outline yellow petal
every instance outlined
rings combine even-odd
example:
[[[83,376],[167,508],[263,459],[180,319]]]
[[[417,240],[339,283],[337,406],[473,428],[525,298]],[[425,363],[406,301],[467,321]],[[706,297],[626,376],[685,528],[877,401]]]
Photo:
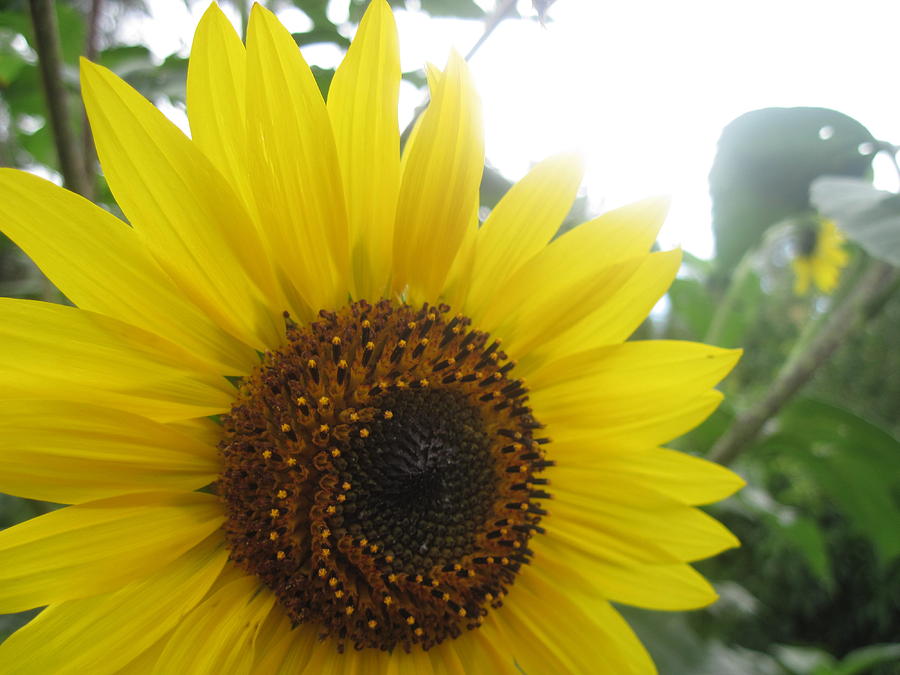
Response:
[[[328,648],[317,641],[319,631],[313,624],[302,624],[294,628],[279,604],[272,609],[272,614],[281,614],[281,619],[264,647],[256,649],[256,662],[252,671],[261,675],[275,674],[299,675],[315,649]],[[260,638],[264,637],[261,630]]]
[[[246,117],[246,52],[241,39],[217,4],[213,1],[201,19],[194,35],[187,75],[187,111],[193,140],[229,182],[237,195],[241,198],[252,213],[253,203],[247,161]]]
[[[260,351],[278,342],[282,326],[279,315],[284,307],[266,307],[266,297],[276,297],[271,268],[255,229],[244,208],[224,178],[196,146],[171,122],[142,96],[107,69],[82,60],[82,90],[97,149],[105,175],[116,200],[154,256],[186,296],[230,333]]]
[[[82,400],[135,413],[161,421],[166,421],[211,415],[228,411],[235,389],[223,378],[204,373],[205,368],[184,351],[163,339],[108,317],[71,307],[40,302],[0,298],[0,400],[21,399]]]
[[[248,372],[258,361],[256,353],[214,324],[195,307],[184,300],[177,288],[148,252],[135,231],[112,215],[81,197],[36,176],[15,170],[0,169],[0,229],[29,255],[54,284],[77,306],[122,320],[172,340],[222,372],[236,375]],[[110,279],[115,279],[115,293],[110,290]]]
[[[644,260],[631,277],[610,297],[581,320],[561,326],[558,337],[545,343],[531,352],[520,357],[517,369],[523,375],[529,373],[542,363],[570,354],[622,342],[646,319],[650,311],[674,280],[681,262],[681,250],[651,253]]]
[[[0,612],[13,612],[98,594],[124,586],[128,582],[148,576],[189,550],[220,526],[223,519],[220,506],[214,496],[198,493],[169,493],[157,492],[123,496],[72,506],[43,515],[0,532]]]
[[[592,493],[598,485],[610,483],[631,484],[656,490],[662,494],[689,505],[709,504],[727,498],[746,484],[737,474],[715,463],[680,452],[661,448],[619,450],[583,442],[557,443],[553,444],[554,457],[558,458],[558,464],[553,470],[553,482],[568,491]]]
[[[572,254],[567,263],[562,258],[549,262],[560,248],[551,245],[522,267],[508,281],[488,306],[486,314],[475,321],[477,325],[503,341],[504,348],[514,360],[520,361],[547,342],[553,340],[568,326],[590,313],[593,308],[606,302],[618,293],[642,264],[646,256],[637,257],[598,268],[589,259]],[[555,243],[567,248],[564,237]]]
[[[603,597],[616,602],[650,609],[671,610],[685,610],[707,606],[716,600],[718,596],[710,584],[688,564],[679,563],[646,564],[642,563],[616,564],[606,560],[587,557],[547,537],[537,537],[528,544],[536,552],[532,570],[544,579],[557,585],[573,598],[582,595]]]
[[[24,497],[60,503],[73,503],[133,492],[152,490],[190,491],[211,483],[219,471],[215,446],[204,444],[167,426],[133,414],[76,402],[38,401],[4,401],[0,407],[0,491]]]
[[[252,645],[261,624],[266,618],[275,602],[275,596],[267,589],[260,590],[260,582],[256,577],[244,576],[227,584],[195,608],[176,629],[156,665],[155,672],[164,675],[175,673],[189,673],[193,675],[229,673],[249,673],[253,663],[254,655]]]
[[[497,622],[487,621],[483,629],[487,629],[489,638],[500,639],[510,650],[524,673],[615,673],[619,675],[649,675],[656,672],[654,665],[640,642],[622,618],[607,602],[597,599],[576,603],[525,565],[517,578],[515,591],[497,612]]]
[[[561,155],[539,163],[501,199],[477,232],[471,282],[466,307],[481,307],[491,302],[493,297],[512,274],[546,246],[558,229],[571,207],[583,175],[583,167],[579,157],[571,155]]]
[[[470,220],[477,208],[484,157],[480,107],[467,66],[460,56],[453,53],[415,135],[406,151],[394,235],[394,289],[401,292],[408,287],[408,296],[413,305],[422,301],[435,301],[443,285]]]
[[[483,630],[479,629],[467,632],[449,644],[455,648],[463,668],[463,673],[485,672],[494,675],[521,675],[522,671],[516,666],[513,655],[505,642],[493,640],[491,635]],[[485,621],[493,621],[491,611]]]
[[[683,411],[690,412],[734,366],[741,354],[740,350],[726,350],[697,343],[660,340],[628,343],[579,353],[547,364],[530,376],[531,400],[537,418],[549,427],[551,435],[561,428],[564,434],[576,434],[578,429],[597,430],[597,440],[631,432],[633,441],[653,445],[669,441],[671,430],[664,427],[654,428],[655,421],[669,419]]]
[[[593,529],[617,539],[624,545],[631,544],[641,548],[649,543],[648,550],[660,548],[679,562],[688,562],[709,557],[729,548],[739,546],[739,541],[720,523],[699,509],[680,503],[652,490],[631,485],[609,485],[599,486],[592,495],[567,492],[555,485],[552,503],[544,505],[551,515],[542,523],[549,531],[555,527],[568,531],[578,527],[582,530]],[[642,562],[669,562],[666,558],[643,557]]]
[[[228,556],[219,536],[214,535],[146,579],[133,582],[121,589],[108,594],[66,601],[49,607],[0,645],[0,661],[17,673],[52,673],[60,675],[111,672],[131,664],[149,650],[179,622],[203,597],[225,564]],[[136,672],[132,666],[127,672]]]
[[[285,277],[314,312],[322,308],[336,308],[346,303],[350,273],[347,217],[338,155],[327,109],[311,72],[290,34],[270,11],[255,3],[251,12],[247,43],[247,93],[248,143],[252,180],[260,220],[270,237],[270,245]]]
[[[394,219],[400,179],[398,104],[400,77],[399,45],[394,19],[386,0],[376,0],[370,3],[344,60],[336,72],[329,89],[328,104],[344,182],[349,222],[351,256],[355,283],[355,297],[376,300],[384,295],[391,267]]]

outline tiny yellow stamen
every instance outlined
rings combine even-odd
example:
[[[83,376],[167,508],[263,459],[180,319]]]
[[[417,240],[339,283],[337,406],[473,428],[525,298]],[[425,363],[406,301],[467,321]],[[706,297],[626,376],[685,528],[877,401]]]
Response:
[[[286,491],[282,489],[277,492],[276,495],[278,499],[284,499],[288,496]]]

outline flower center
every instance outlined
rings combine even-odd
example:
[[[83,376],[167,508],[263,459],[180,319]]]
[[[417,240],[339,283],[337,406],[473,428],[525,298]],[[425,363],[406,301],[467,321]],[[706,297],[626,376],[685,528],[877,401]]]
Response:
[[[227,511],[226,534],[233,561],[271,588],[294,623],[314,622],[343,647],[391,649],[419,644],[425,649],[480,625],[489,607],[498,607],[521,566],[531,558],[527,544],[544,514],[536,500],[549,497],[538,474],[548,465],[543,448],[548,439],[533,437],[541,426],[532,416],[523,382],[509,377],[514,365],[486,333],[471,329],[468,317],[450,315],[448,306],[414,308],[384,300],[374,306],[359,301],[336,313],[320,311],[320,320],[303,327],[288,320],[286,345],[265,355],[262,365],[245,380],[224,424],[226,434],[220,445],[224,466],[218,486]]]

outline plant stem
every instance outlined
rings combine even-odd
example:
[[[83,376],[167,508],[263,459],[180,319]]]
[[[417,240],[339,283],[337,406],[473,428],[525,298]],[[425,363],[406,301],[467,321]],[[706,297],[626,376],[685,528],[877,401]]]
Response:
[[[894,290],[893,285],[898,272],[888,263],[875,262],[863,275],[822,327],[821,331],[811,340],[804,352],[784,365],[772,384],[767,395],[747,411],[737,417],[726,433],[716,443],[708,454],[711,460],[728,465],[748,447],[765,425],[795,393],[815,375],[819,368],[862,322],[873,316],[880,310],[888,296]]]
[[[95,179],[97,158],[92,134],[86,111],[82,110],[82,151],[84,159],[85,182],[90,194],[84,195],[92,200],[94,196]],[[89,11],[87,25],[87,32],[85,48],[85,57],[91,61],[96,61],[99,51],[98,45],[99,35],[99,21],[103,0],[92,0]]]
[[[83,195],[89,195],[89,190],[85,174],[85,164],[81,149],[70,126],[66,98],[66,92],[61,76],[62,62],[59,32],[55,11],[51,0],[30,0],[30,6],[38,55],[46,101],[61,171],[66,187]]]

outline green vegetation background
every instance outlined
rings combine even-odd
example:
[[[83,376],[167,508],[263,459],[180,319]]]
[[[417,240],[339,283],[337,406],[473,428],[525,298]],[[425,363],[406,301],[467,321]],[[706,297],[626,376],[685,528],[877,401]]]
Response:
[[[705,611],[669,614],[623,609],[653,654],[663,675],[733,674],[836,675],[900,673],[900,299],[895,292],[779,414],[733,465],[750,483],[740,495],[712,509],[743,540],[743,547],[699,565],[715,582],[723,599]],[[745,348],[745,357],[724,386],[727,402],[706,424],[674,445],[687,452],[705,455],[738,412],[765,395],[777,371],[860,275],[866,255],[851,246],[851,263],[835,296],[795,297],[788,263],[794,252],[791,223],[810,217],[809,184],[822,173],[866,177],[877,145],[863,125],[835,111],[809,108],[762,110],[741,117],[724,130],[710,178],[717,255],[711,262],[688,257],[664,307],[639,330],[637,337],[692,339]],[[77,95],[77,57],[90,52],[153,100],[183,105],[186,59],[174,53],[158,63],[144,44],[121,44],[113,29],[121,15],[147,11],[141,0],[65,0],[56,3],[73,128],[83,135],[83,114]],[[0,165],[57,172],[57,161],[43,96],[26,0],[0,0]],[[0,295],[66,302],[21,252],[0,234]],[[312,19],[313,29],[295,36],[299,45],[330,42],[345,49],[349,41],[327,17],[327,0],[281,0],[268,6],[296,4]],[[422,10],[434,16],[453,16],[486,23],[495,20],[471,0],[418,0]],[[0,529],[56,507],[0,494]],[[488,165],[481,194],[484,207],[490,209],[510,183]],[[35,612],[0,617],[0,640],[32,616]],[[101,176],[93,176],[94,199],[113,211],[117,210]],[[580,199],[564,228],[591,216]],[[350,22],[359,21],[365,0],[331,0],[350,3]],[[333,72],[315,69],[321,88],[326,91]],[[425,87],[422,71],[403,74],[415,86]],[[101,20],[91,27],[88,18],[99,5]],[[514,2],[505,19],[519,20]],[[552,2],[535,1],[539,11]]]

